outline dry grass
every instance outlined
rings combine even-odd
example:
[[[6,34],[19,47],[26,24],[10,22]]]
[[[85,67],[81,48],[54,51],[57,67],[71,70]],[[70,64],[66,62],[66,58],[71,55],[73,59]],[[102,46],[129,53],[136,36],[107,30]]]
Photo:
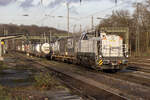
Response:
[[[41,73],[37,75],[36,74],[34,78],[35,80],[35,86],[38,88],[43,89],[47,89],[45,90],[55,88],[58,86],[59,86],[59,82],[55,79],[55,77],[51,75],[47,72],[48,73]]]

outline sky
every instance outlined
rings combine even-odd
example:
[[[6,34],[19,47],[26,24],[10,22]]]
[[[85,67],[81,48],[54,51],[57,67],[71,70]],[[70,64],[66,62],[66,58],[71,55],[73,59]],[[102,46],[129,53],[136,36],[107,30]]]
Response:
[[[110,16],[113,10],[128,10],[132,13],[134,10],[132,6],[133,2],[142,2],[142,0],[117,0],[117,3],[115,3],[115,0],[82,0],[81,4],[79,0],[0,0],[0,23],[3,24],[9,24],[9,23],[21,25],[30,25],[47,26],[56,28],[64,30],[67,30],[67,2],[69,5],[70,21],[69,23],[70,29],[69,31],[73,32],[78,32],[81,26],[82,31],[85,31],[91,28],[92,19],[92,15],[93,17],[94,26],[95,26],[100,23],[100,19],[96,19],[99,17],[100,18],[106,18]]]

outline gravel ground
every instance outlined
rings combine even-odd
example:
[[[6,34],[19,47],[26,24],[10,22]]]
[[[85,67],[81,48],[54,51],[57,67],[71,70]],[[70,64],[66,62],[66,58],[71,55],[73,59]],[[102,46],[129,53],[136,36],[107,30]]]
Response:
[[[46,83],[42,87],[41,83],[42,84],[48,82],[48,79],[40,78],[42,79],[37,79],[39,83],[35,80],[35,76],[40,74],[41,73],[45,73],[46,69],[40,66],[38,68],[36,65],[31,59],[26,59],[19,57],[15,54],[14,53],[10,53],[4,56],[4,62],[0,62],[1,67],[0,70],[0,100],[83,100],[82,97],[79,96],[75,94],[71,91],[65,85],[61,84],[57,78],[53,79],[54,83],[56,80],[56,84],[52,84],[49,88]],[[42,83],[41,80],[45,82]]]

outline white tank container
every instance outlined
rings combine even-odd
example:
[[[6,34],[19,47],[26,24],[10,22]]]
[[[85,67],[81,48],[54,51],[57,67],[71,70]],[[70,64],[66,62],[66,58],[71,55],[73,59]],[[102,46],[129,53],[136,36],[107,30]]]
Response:
[[[36,52],[41,53],[41,44],[36,44],[35,49]]]
[[[23,53],[25,50],[25,46],[23,44],[22,47],[21,46]]]
[[[50,50],[50,44],[48,43],[44,43],[43,45],[42,43],[41,50],[44,54],[49,54]]]
[[[17,48],[18,51],[21,51],[21,47],[19,45]]]

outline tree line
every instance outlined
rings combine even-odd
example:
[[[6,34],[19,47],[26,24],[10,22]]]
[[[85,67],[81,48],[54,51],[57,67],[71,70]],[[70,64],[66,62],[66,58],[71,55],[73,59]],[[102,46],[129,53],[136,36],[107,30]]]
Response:
[[[44,34],[49,35],[50,33],[50,32],[54,35],[58,35],[56,34],[63,35],[67,35],[67,32],[63,30],[55,29],[57,28],[47,27],[45,26],[41,27],[34,25],[23,25],[9,24],[0,24],[0,36],[6,35],[5,33],[7,33],[7,35],[12,35],[21,34],[32,36],[42,36],[40,35],[46,33]]]
[[[113,11],[111,16],[110,16],[107,18],[102,20],[99,26],[100,27],[128,27],[129,29],[129,40],[130,48],[133,52],[138,51],[139,53],[144,51],[145,52],[150,52],[150,40],[149,42],[150,34],[150,0],[145,0],[145,1],[141,3],[137,3],[133,4],[134,11],[132,14],[130,11],[126,10],[121,10]]]

